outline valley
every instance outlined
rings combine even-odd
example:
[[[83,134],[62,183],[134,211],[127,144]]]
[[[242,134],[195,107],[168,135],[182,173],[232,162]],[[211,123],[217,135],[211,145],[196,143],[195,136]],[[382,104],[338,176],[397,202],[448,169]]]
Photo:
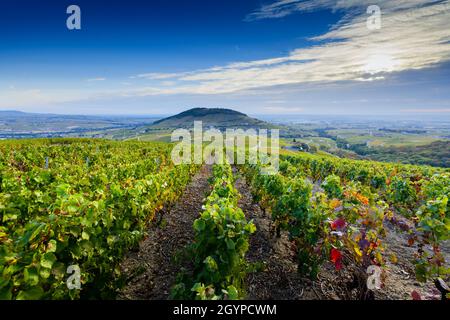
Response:
[[[296,152],[309,152],[321,154],[331,154],[339,157],[355,159],[370,159],[378,161],[395,162],[443,167],[450,167],[450,120],[433,118],[416,119],[380,117],[332,116],[323,116],[299,115],[280,119],[280,116],[248,116],[230,109],[216,108],[194,108],[170,117],[156,116],[91,116],[47,115],[0,111],[0,139],[46,138],[57,137],[103,138],[107,139],[170,142],[172,131],[181,128],[193,129],[193,120],[202,121],[204,128],[214,128],[224,131],[228,128],[253,129],[267,129],[276,128],[280,130],[281,144],[285,150]]]

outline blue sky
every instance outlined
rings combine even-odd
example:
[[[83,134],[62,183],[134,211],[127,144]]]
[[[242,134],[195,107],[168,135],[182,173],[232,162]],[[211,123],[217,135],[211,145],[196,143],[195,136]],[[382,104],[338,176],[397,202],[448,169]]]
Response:
[[[34,112],[97,114],[172,114],[194,106],[231,108],[252,114],[404,114],[412,115],[433,114],[450,117],[450,1],[422,0],[339,1],[323,0],[212,1],[208,0],[183,1],[167,0],[88,1],[82,0],[62,1],[3,0],[0,5],[0,110],[18,110]],[[81,7],[82,30],[66,29],[66,9],[71,3]],[[366,28],[368,4],[377,4],[381,9],[382,28],[374,31]]]

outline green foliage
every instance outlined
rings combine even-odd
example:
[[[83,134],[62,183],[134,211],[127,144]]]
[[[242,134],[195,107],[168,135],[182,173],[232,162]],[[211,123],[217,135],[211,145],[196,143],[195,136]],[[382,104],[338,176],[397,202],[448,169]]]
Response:
[[[247,222],[243,211],[237,206],[238,198],[238,193],[234,186],[233,174],[229,165],[215,165],[213,169],[213,189],[206,201],[204,209],[199,218],[195,220],[193,227],[195,232],[195,240],[191,249],[191,254],[194,264],[194,270],[193,277],[188,277],[181,275],[177,284],[172,291],[172,298],[191,298],[203,300],[212,299],[239,299],[245,297],[244,282],[246,274],[249,267],[245,259],[245,255],[249,247],[248,238],[256,229],[252,221]]]
[[[322,185],[321,185],[328,197],[333,198],[341,198],[342,196],[342,190],[340,177],[335,175],[328,175]]]
[[[342,252],[346,251],[356,264],[364,268],[371,264],[384,265],[382,239],[385,232],[383,222],[393,216],[392,211],[403,214],[415,222],[417,229],[409,230],[411,239],[419,242],[419,252],[411,259],[415,261],[417,278],[423,282],[432,277],[447,275],[449,270],[445,268],[445,260],[440,250],[441,241],[448,240],[450,227],[449,218],[449,198],[450,182],[448,170],[436,168],[359,161],[306,154],[292,156],[281,156],[280,174],[273,176],[260,176],[258,166],[244,165],[243,169],[252,187],[252,192],[265,208],[270,211],[279,230],[286,230],[296,245],[300,272],[315,277],[322,262],[329,258],[339,270],[342,266]],[[299,173],[316,183],[320,183],[327,196],[318,192],[312,195],[308,183]],[[431,244],[432,252],[423,248]]]
[[[411,204],[415,204],[417,200],[417,196],[416,191],[413,186],[413,183],[409,179],[397,176],[394,176],[391,181],[388,188],[387,192],[387,196],[390,202],[394,204],[398,204],[404,206],[408,206]]]
[[[418,280],[424,282],[429,279],[446,276],[450,275],[450,268],[445,268],[445,259],[440,249],[440,242],[450,240],[450,209],[449,205],[450,185],[450,180],[448,175],[439,176],[435,174],[424,186],[423,193],[426,201],[419,209],[416,214],[417,224],[418,229],[422,234],[420,246],[421,247],[415,260],[416,268],[416,273]],[[424,244],[430,244],[433,250],[430,252],[422,249]]]
[[[450,166],[450,141],[436,141],[429,144],[413,146],[394,146],[386,147],[368,148],[365,145],[361,147],[364,150],[358,149],[353,150],[360,154],[366,155],[371,159],[378,161],[397,162],[421,165],[426,165],[449,168]]]
[[[312,192],[312,184],[302,177],[293,175],[292,165],[283,164],[283,171],[287,176],[279,174],[271,175],[262,175],[259,166],[244,166],[244,170],[248,180],[251,181],[252,191],[262,199],[261,204],[271,212],[279,237],[282,230],[288,231],[290,238],[295,242],[298,249],[297,253],[298,263],[298,271],[302,274],[315,278],[318,272],[319,266],[322,260],[321,252],[317,252],[317,248],[318,242],[321,238],[321,232],[326,216],[322,210],[311,202]]]
[[[174,202],[194,172],[195,167],[185,166],[171,166],[169,160],[171,145],[140,143],[123,143],[83,140],[56,140],[47,141],[21,142],[0,144],[1,166],[0,219],[2,223],[0,227],[0,297],[6,299],[68,299],[96,297],[111,297],[116,289],[115,280],[119,278],[119,263],[125,253],[142,239],[146,225],[162,206]],[[81,290],[68,290],[66,283],[68,265],[78,265],[81,271]],[[86,160],[89,156],[89,166]]]

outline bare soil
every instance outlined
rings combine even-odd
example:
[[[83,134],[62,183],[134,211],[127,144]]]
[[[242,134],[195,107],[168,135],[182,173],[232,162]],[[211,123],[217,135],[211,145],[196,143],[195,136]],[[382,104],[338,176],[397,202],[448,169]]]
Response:
[[[295,245],[290,241],[285,231],[277,238],[270,214],[264,211],[254,200],[244,177],[234,168],[234,172],[237,178],[235,185],[240,194],[239,204],[248,219],[252,219],[258,230],[250,237],[250,247],[246,257],[249,263],[257,267],[257,271],[248,274],[246,284],[247,298],[251,300],[355,300],[360,299],[399,300],[412,299],[411,293],[415,291],[424,299],[440,299],[440,294],[432,283],[422,284],[415,280],[414,267],[411,260],[417,250],[416,245],[408,246],[408,234],[399,229],[407,224],[411,228],[411,221],[401,217],[396,217],[396,223],[386,221],[385,253],[386,266],[383,270],[383,285],[381,289],[371,292],[366,290],[365,273],[344,256],[344,268],[338,272],[330,261],[324,263],[318,276],[314,281],[301,276],[297,271],[295,252]],[[205,198],[212,191],[207,179],[211,176],[211,167],[205,165],[194,177],[176,204],[163,215],[159,221],[148,228],[148,236],[140,245],[138,250],[129,253],[121,266],[122,272],[127,278],[126,286],[119,292],[118,299],[146,300],[169,299],[170,290],[178,274],[183,267],[189,269],[189,260],[179,259],[186,251],[187,246],[192,243],[194,235],[192,224],[201,211]],[[450,261],[450,243],[444,243],[442,250],[447,261]],[[313,194],[322,191],[319,185],[314,184]],[[397,261],[390,260],[392,253],[397,257]]]
[[[193,240],[194,234],[192,224],[200,213],[204,200],[211,190],[207,179],[211,176],[211,166],[203,166],[194,177],[174,206],[163,215],[159,224],[150,226],[148,230],[148,236],[140,245],[136,252],[130,252],[121,265],[122,273],[127,276],[127,283],[118,295],[118,299],[131,300],[163,300],[169,298],[170,290],[181,267],[175,260],[182,255],[186,248]]]
[[[412,299],[411,293],[415,291],[420,294],[422,299],[439,299],[440,295],[433,283],[421,284],[415,278],[413,265],[411,260],[417,250],[416,245],[408,246],[408,235],[387,220],[385,224],[387,234],[384,240],[386,250],[384,254],[387,264],[382,276],[383,282],[382,288],[373,292],[367,291],[364,272],[351,263],[349,258],[344,257],[344,268],[338,272],[332,263],[325,261],[317,278],[314,282],[297,274],[297,269],[294,246],[289,239],[286,233],[282,233],[280,238],[276,237],[271,218],[254,200],[243,176],[239,176],[236,182],[236,187],[241,195],[239,205],[245,213],[248,219],[253,219],[257,229],[250,241],[250,247],[247,258],[250,263],[262,263],[264,268],[260,271],[249,274],[247,280],[247,291],[248,299],[257,300],[266,299],[291,300],[309,300],[313,299],[338,300],[374,299],[381,300],[399,300]],[[450,245],[444,242],[443,251],[446,261],[450,261]],[[395,264],[390,258],[394,253],[398,260]],[[313,194],[322,190],[315,184]]]
[[[294,249],[286,234],[282,234],[280,238],[276,237],[270,217],[262,210],[258,204],[254,202],[252,196],[244,178],[239,176],[236,181],[236,187],[241,196],[238,203],[239,207],[243,210],[246,215],[247,219],[252,219],[257,229],[250,239],[250,246],[247,255],[247,260],[251,263],[263,263],[263,270],[248,274],[247,281],[247,298],[251,300],[293,300],[309,298],[312,299],[320,299],[322,296],[313,292],[308,286],[307,280],[300,277],[296,270],[295,257]]]
[[[397,223],[393,223],[389,221],[385,221],[386,236],[384,240],[386,244],[386,250],[384,254],[386,263],[384,287],[375,293],[377,299],[391,299],[398,300],[411,299],[411,293],[415,291],[425,300],[429,300],[440,299],[440,294],[432,282],[430,281],[425,284],[418,282],[415,277],[414,266],[411,259],[418,250],[418,244],[408,245],[408,233],[400,229]],[[450,261],[450,246],[448,242],[443,242],[441,248],[448,265]],[[414,228],[413,224],[405,218],[396,215],[396,220],[401,221],[402,225],[407,225],[411,228]],[[397,261],[391,261],[390,257],[394,253]],[[426,249],[431,251],[431,247]]]

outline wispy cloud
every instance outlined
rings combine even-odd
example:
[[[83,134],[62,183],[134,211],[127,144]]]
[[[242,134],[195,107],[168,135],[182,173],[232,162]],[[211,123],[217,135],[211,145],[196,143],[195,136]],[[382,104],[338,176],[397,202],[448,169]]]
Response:
[[[247,21],[251,21],[275,18],[281,18],[297,12],[309,12],[324,9],[331,9],[334,11],[345,10],[347,18],[354,16],[372,5],[379,5],[384,13],[391,13],[397,11],[403,11],[411,9],[416,9],[420,7],[437,4],[446,1],[440,0],[279,0],[269,4],[264,5],[248,15],[245,19]]]
[[[318,83],[332,85],[344,83],[364,83],[387,81],[393,73],[429,68],[450,61],[450,0],[315,0],[281,0],[260,8],[247,16],[246,21],[280,18],[294,13],[302,13],[318,10],[328,10],[344,12],[346,16],[327,32],[310,39],[310,45],[294,50],[284,56],[267,59],[232,63],[199,70],[187,70],[183,72],[150,72],[133,75],[118,82],[119,88],[113,88],[114,80],[108,81],[112,88],[105,91],[97,86],[87,89],[80,88],[67,90],[4,90],[0,92],[0,107],[6,107],[63,103],[67,101],[92,100],[105,98],[154,96],[169,95],[210,95],[233,94],[258,95],[270,86],[271,92],[295,89]],[[382,30],[371,31],[366,27],[367,5],[378,4],[382,11]],[[268,112],[279,110],[289,105],[280,106],[267,103]],[[104,77],[85,79],[89,82],[106,81]],[[428,106],[442,113],[442,104]]]
[[[98,77],[96,78],[91,78],[86,80],[86,81],[91,82],[101,81],[105,81],[107,79],[103,77]]]
[[[262,108],[266,114],[296,114],[304,112],[304,109],[300,107],[291,107],[273,106],[267,106]]]
[[[12,89],[0,92],[0,108],[13,108],[27,106],[41,106],[53,103],[61,103],[80,100],[84,99],[85,95],[84,93],[65,90],[62,91],[58,90],[45,90],[34,88],[30,89]]]
[[[446,108],[448,109],[402,109],[399,111],[406,113],[450,113],[450,108]]]
[[[176,81],[176,85],[170,88],[155,87],[139,89],[139,95],[174,94],[186,93],[195,94],[207,94],[228,93],[267,87],[323,82],[360,81],[377,81],[385,79],[391,73],[430,67],[450,60],[450,29],[447,24],[450,19],[450,1],[414,0],[382,0],[376,1],[383,13],[381,30],[368,30],[366,23],[368,16],[366,10],[371,1],[343,0],[339,1],[323,0],[312,1],[282,0],[261,8],[248,16],[247,20],[282,17],[295,12],[303,12],[321,9],[338,10],[345,9],[348,14],[328,32],[311,39],[312,43],[310,47],[294,50],[289,55],[277,58],[235,63],[203,70],[197,70],[181,73],[151,73],[134,76],[140,78]]]

